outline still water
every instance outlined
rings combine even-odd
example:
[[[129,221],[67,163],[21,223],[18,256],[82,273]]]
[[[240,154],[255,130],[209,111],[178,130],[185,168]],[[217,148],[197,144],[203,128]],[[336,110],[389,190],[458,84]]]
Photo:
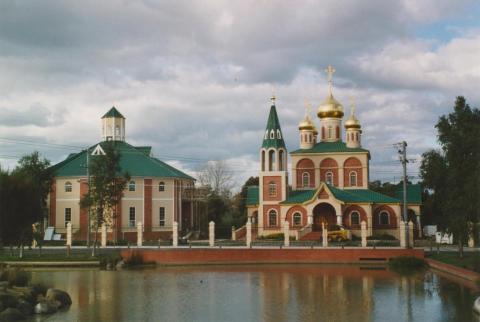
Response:
[[[312,321],[338,322],[387,321],[391,322],[414,321],[422,322],[439,321],[480,321],[471,308],[476,294],[468,286],[457,283],[429,271],[413,276],[402,276],[383,268],[363,268],[356,266],[317,266],[310,265],[278,266],[218,266],[161,268],[123,271],[75,270],[62,271],[50,270],[32,271],[33,282],[41,282],[68,291],[74,303],[68,311],[57,313],[40,321],[209,321],[244,322],[265,321],[278,322],[289,321]]]

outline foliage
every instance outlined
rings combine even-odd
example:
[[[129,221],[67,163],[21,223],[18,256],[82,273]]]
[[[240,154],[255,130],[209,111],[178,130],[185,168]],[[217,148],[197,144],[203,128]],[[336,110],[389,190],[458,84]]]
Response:
[[[241,227],[246,223],[247,219],[247,209],[246,205],[248,186],[259,186],[259,177],[250,177],[243,185],[240,192],[236,194],[233,198],[232,202],[233,222],[236,227]]]
[[[95,233],[95,240],[93,250],[93,255],[97,243],[99,227],[113,218],[113,211],[123,195],[124,190],[130,177],[128,173],[121,173],[121,169],[120,164],[121,154],[115,147],[115,141],[109,141],[104,144],[103,149],[106,155],[97,155],[92,157],[89,167],[91,178],[89,184],[89,190],[81,199],[80,204],[82,208],[93,208],[93,229]]]
[[[369,189],[376,192],[392,197],[395,197],[395,193],[398,187],[398,185],[390,183],[391,182],[383,182],[383,184],[380,180],[376,180],[372,182],[369,182]]]
[[[271,234],[263,236],[260,236],[256,239],[265,240],[284,240],[284,234],[282,233],[273,233],[275,234]]]
[[[230,192],[233,187],[234,182],[233,179],[233,174],[228,166],[225,161],[208,161],[198,173],[198,180],[200,185],[209,187],[215,195],[226,197],[230,197]]]
[[[469,252],[465,253],[464,257],[459,259],[457,254],[451,252],[441,251],[443,252],[429,254],[428,256],[433,259],[447,264],[452,265],[466,269],[468,269],[480,273],[480,254],[477,252]]]
[[[441,230],[453,234],[458,244],[459,256],[463,258],[463,246],[467,241],[473,227],[472,223],[478,222],[480,205],[480,198],[477,197],[480,190],[480,134],[480,111],[469,106],[463,97],[457,97],[453,113],[441,116],[436,126],[441,150],[430,150],[423,154],[420,171],[424,186],[433,191],[431,202],[431,211],[438,214],[438,223]]]
[[[383,234],[377,235],[367,236],[367,240],[389,240],[393,241],[397,240],[396,237],[393,236],[389,234]]]
[[[427,265],[425,261],[421,259],[415,257],[407,256],[402,256],[393,258],[389,262],[389,266],[392,270],[404,275],[409,275],[413,274],[418,271],[426,269]]]

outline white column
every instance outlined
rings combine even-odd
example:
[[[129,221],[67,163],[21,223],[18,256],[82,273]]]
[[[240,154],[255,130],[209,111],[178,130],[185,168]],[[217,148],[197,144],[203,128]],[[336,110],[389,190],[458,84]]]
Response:
[[[214,246],[215,240],[215,224],[212,220],[209,224],[209,246],[212,247]]]
[[[143,245],[143,226],[141,221],[137,222],[137,246],[140,247]]]
[[[72,246],[72,226],[70,222],[68,222],[67,225],[66,243],[67,246]]]
[[[177,247],[178,245],[178,224],[175,220],[173,223],[172,240],[172,245],[173,247]]]
[[[414,247],[414,224],[411,220],[408,224],[409,232],[409,245],[410,247]]]
[[[233,242],[234,240],[235,242],[236,238],[235,226],[232,226],[231,238]]]
[[[400,221],[399,230],[400,228],[399,236],[400,234],[400,247],[405,248],[407,247],[406,234],[406,229],[405,231],[406,226],[404,222],[402,221]]]
[[[371,216],[367,216],[367,236],[372,236],[373,234],[373,227],[372,216],[370,215]]]
[[[285,220],[283,228],[284,232],[284,246],[287,247],[290,245],[289,227],[289,222]]]
[[[342,215],[340,214],[341,215],[337,215],[337,225],[342,226]]]
[[[246,223],[246,246],[249,247],[250,247],[252,239],[252,225],[250,221]]]
[[[322,246],[324,247],[328,247],[328,230],[326,225],[324,224],[326,223],[322,223]]]
[[[364,221],[362,221],[361,224],[361,243],[362,247],[367,247],[367,223]]]
[[[422,238],[423,232],[422,233],[421,219],[420,215],[418,215],[416,216],[417,220],[418,230],[419,234],[419,238]]]
[[[102,247],[106,247],[107,245],[107,228],[105,224],[104,223],[101,227],[101,245]]]
[[[307,223],[308,225],[312,225],[313,223],[313,214],[311,213],[309,213],[307,217]]]

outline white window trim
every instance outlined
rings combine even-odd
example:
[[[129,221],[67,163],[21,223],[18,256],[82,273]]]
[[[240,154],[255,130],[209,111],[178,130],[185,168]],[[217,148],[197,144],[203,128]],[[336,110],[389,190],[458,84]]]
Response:
[[[128,183],[128,191],[131,192],[135,192],[136,190],[136,182],[132,180]],[[133,185],[133,190],[131,190],[131,188]]]
[[[134,207],[130,206],[129,209],[128,215],[128,219],[129,227],[136,227],[136,214],[137,216],[136,211],[136,207]],[[131,209],[134,209],[134,217],[135,217],[133,221],[133,226],[132,224],[131,213]]]
[[[268,185],[268,193],[269,197],[277,197],[277,184],[274,182],[269,182]],[[274,188],[273,191],[275,193],[272,193],[272,187]]]
[[[296,227],[302,226],[303,216],[301,212],[295,212],[292,216],[292,224],[295,228]],[[297,226],[295,223],[295,219],[296,215],[299,215],[300,217],[300,222]]]
[[[278,213],[276,209],[269,209],[267,213],[268,215],[268,219],[267,217],[268,223],[268,227],[277,227],[278,225]],[[270,215],[272,211],[275,212],[275,225],[271,225],[270,222]]]
[[[379,217],[379,225],[390,225],[390,213],[388,211],[384,210],[383,210],[381,211],[380,211],[378,215]],[[383,213],[387,214],[387,224],[382,224],[382,214],[385,214]]]
[[[325,182],[330,185],[334,185],[334,175],[333,171],[330,170],[325,173]],[[328,178],[330,174],[331,176],[331,182],[328,181]]]
[[[306,172],[303,172],[302,175],[302,187],[310,187],[310,173]],[[305,174],[307,178],[308,178],[306,186],[305,183]]]
[[[73,190],[73,186],[71,182],[70,181],[66,181],[68,182],[65,182],[64,187],[64,191],[68,193],[71,193]],[[66,188],[69,187],[69,189]]]
[[[67,224],[72,222],[72,208],[68,207],[67,206],[64,210],[64,224],[66,228],[67,226]],[[67,220],[67,208],[69,211],[70,220]]]
[[[356,210],[352,210],[354,211],[351,211],[349,215],[350,219],[350,225],[360,225],[361,221],[361,217],[360,213]],[[358,214],[358,218],[359,220],[358,224],[353,224],[352,217],[352,216],[355,212],[356,213]]]
[[[350,186],[355,187],[359,186],[358,185],[358,175],[357,171],[350,171],[349,174],[349,182]],[[355,179],[355,184],[352,184],[352,174],[354,175]]]

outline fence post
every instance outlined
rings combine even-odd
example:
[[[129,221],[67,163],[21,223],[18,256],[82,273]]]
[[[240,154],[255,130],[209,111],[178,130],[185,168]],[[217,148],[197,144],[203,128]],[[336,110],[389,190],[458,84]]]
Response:
[[[67,225],[66,241],[66,245],[70,247],[72,246],[72,226],[70,222],[68,222]]]
[[[212,220],[209,224],[209,246],[212,247],[214,246],[215,242],[215,224]]]
[[[414,247],[414,224],[411,220],[408,224],[409,232],[409,245],[410,247]]]
[[[174,247],[178,247],[178,222],[174,221],[173,224],[172,241],[172,246]]]
[[[400,224],[400,247],[405,248],[407,247],[406,232],[405,230],[406,226],[404,221],[401,221]]]
[[[141,222],[138,222],[137,225],[137,247],[141,247],[143,244],[143,226]]]
[[[362,221],[361,224],[361,243],[362,247],[367,247],[367,223],[364,221]]]
[[[286,221],[284,223],[284,246],[287,247],[290,245],[290,241],[289,228],[289,223],[290,222]]]
[[[232,230],[231,237],[232,241],[236,241],[236,237],[235,226],[232,226]]]
[[[103,223],[101,229],[101,245],[102,247],[106,247],[107,245],[107,228],[105,224],[106,223]]]
[[[324,247],[328,247],[328,229],[326,227],[325,223],[322,223],[322,246]]]
[[[252,238],[252,226],[251,221],[248,221],[246,225],[246,246],[249,247],[251,246]]]

